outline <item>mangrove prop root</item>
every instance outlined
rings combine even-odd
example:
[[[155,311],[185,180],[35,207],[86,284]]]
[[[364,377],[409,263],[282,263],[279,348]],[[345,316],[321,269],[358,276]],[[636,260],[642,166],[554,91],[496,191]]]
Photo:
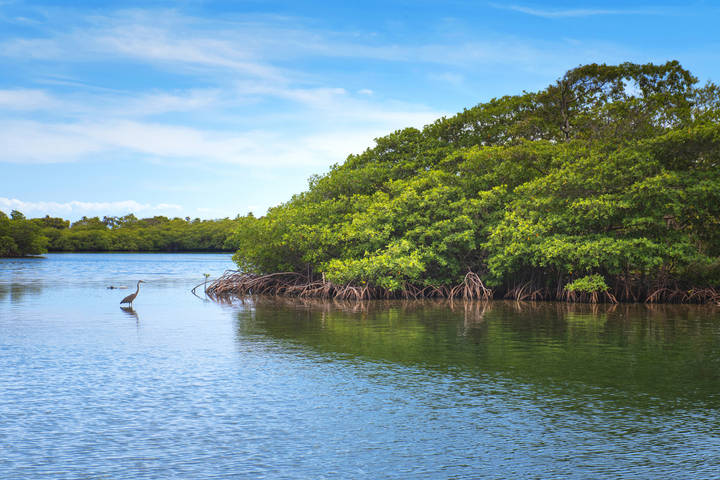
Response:
[[[264,275],[228,270],[219,278],[207,284],[206,295],[216,300],[254,296],[278,296],[355,301],[375,299],[402,299],[406,300],[439,299],[489,300],[495,298],[495,291],[485,285],[479,275],[471,271],[466,274],[461,283],[455,286],[439,285],[421,286],[406,282],[397,291],[366,284],[335,284],[323,278],[311,278],[303,274],[292,272],[281,272]],[[500,291],[500,295],[518,302],[549,300],[559,300],[571,303],[610,303],[644,301],[648,304],[657,303],[703,303],[720,304],[720,289],[708,288],[686,290],[674,285],[662,285],[641,292],[630,287],[630,282],[621,281],[614,291],[576,292],[541,286],[529,279]]]
[[[457,298],[488,300],[493,298],[493,291],[485,285],[476,273],[468,271],[462,283],[452,288],[445,286],[422,286],[406,283],[397,291],[371,285],[335,284],[324,279],[314,280],[302,274],[291,272],[282,272],[264,275],[228,270],[220,277],[207,285],[206,292],[210,298],[231,297],[243,297],[257,295],[285,296],[347,300],[390,299]]]

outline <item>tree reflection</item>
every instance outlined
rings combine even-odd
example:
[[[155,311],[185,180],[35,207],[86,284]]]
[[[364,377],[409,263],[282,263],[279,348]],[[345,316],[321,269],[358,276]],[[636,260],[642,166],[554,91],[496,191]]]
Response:
[[[237,331],[240,339],[253,335],[262,335],[303,346],[324,354],[341,354],[362,361],[389,362],[416,367],[458,371],[475,375],[490,374],[510,377],[517,381],[537,385],[576,385],[642,395],[690,397],[694,399],[720,401],[720,340],[717,327],[720,316],[717,308],[689,305],[592,305],[540,302],[387,301],[345,302],[259,298],[245,301],[238,311]]]
[[[28,295],[35,296],[41,293],[44,287],[43,282],[30,283],[12,283],[6,284],[0,283],[0,301],[4,301],[9,299],[10,303],[21,303]]]

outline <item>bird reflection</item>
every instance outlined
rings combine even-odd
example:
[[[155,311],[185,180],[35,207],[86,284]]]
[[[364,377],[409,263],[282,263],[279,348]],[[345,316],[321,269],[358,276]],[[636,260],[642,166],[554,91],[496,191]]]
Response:
[[[130,306],[124,307],[126,306],[122,306],[119,308],[129,316],[135,318],[137,323],[139,323],[139,317],[136,311]]]

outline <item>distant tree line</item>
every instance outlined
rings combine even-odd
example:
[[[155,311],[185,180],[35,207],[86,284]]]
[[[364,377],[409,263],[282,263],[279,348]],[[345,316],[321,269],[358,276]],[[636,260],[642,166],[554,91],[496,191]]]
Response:
[[[238,225],[238,221],[230,219],[209,220],[174,218],[160,216],[138,219],[133,213],[124,216],[86,217],[72,223],[68,220],[50,216],[28,219],[19,211],[13,210],[9,216],[0,211],[0,256],[6,257],[36,255],[49,251],[53,252],[93,252],[116,251],[151,252],[187,252],[196,251],[215,252],[236,250],[237,246],[228,241]]]
[[[468,290],[452,288],[462,283],[470,270],[491,288],[496,298],[634,301],[716,301],[720,299],[720,90],[713,82],[702,85],[675,60],[664,64],[587,65],[575,68],[542,91],[493,99],[421,129],[408,128],[377,139],[376,146],[333,166],[328,173],[312,178],[308,190],[271,209],[265,217],[243,217],[233,241],[239,248],[234,258],[242,270],[260,275],[286,271],[307,277],[309,288],[278,286],[278,291],[309,292],[349,292],[349,297],[403,297],[460,295]],[[279,283],[281,276],[267,278]]]
[[[40,227],[34,222],[25,218],[25,217],[20,211],[12,210],[10,217],[0,210],[0,257],[12,257],[30,255],[37,255],[45,252],[48,244],[48,239],[42,235]]]

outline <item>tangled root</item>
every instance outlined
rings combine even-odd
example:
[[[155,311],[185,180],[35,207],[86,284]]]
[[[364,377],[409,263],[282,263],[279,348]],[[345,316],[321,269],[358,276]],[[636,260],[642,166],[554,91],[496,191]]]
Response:
[[[444,286],[419,286],[406,282],[401,289],[393,291],[385,288],[368,285],[338,285],[324,280],[313,280],[302,274],[291,272],[282,272],[263,275],[230,270],[208,285],[205,291],[208,296],[214,299],[260,295],[347,300],[392,299],[455,298],[490,300],[493,296],[493,291],[487,287],[476,273],[468,272],[461,284],[451,288]]]

